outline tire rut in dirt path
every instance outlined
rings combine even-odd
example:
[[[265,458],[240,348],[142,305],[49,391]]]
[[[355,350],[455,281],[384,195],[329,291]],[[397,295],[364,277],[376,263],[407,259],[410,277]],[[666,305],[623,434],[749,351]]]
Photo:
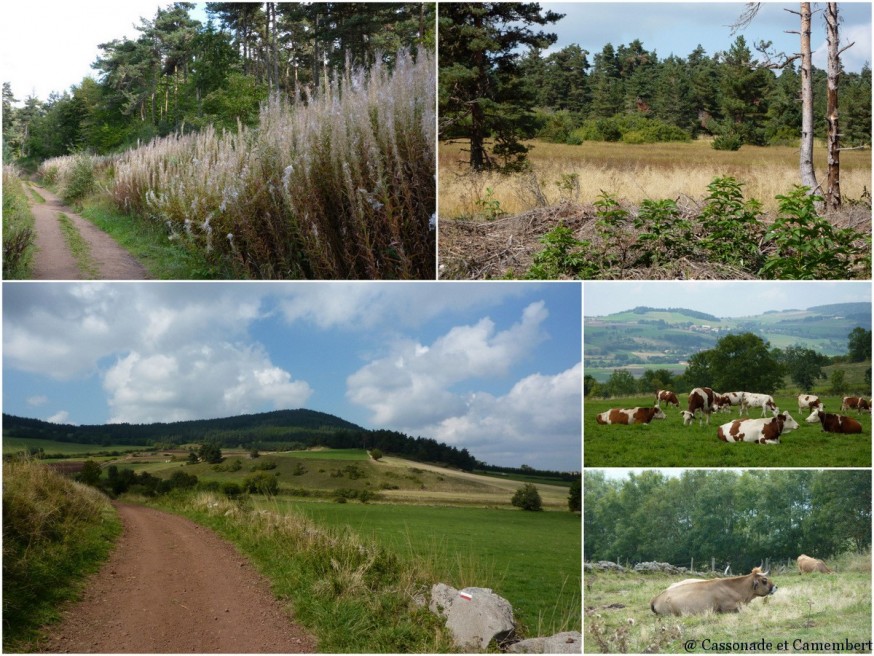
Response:
[[[58,215],[62,213],[67,216],[90,247],[90,254],[97,268],[97,280],[141,280],[149,278],[145,268],[108,235],[64,205],[60,198],[44,188],[30,184],[45,200],[44,204],[35,201],[31,208],[34,218],[37,250],[34,256],[33,279],[54,280],[81,279],[85,277],[70,252],[60,227]]]
[[[123,523],[123,533],[109,560],[88,585],[84,598],[64,611],[62,622],[47,629],[49,636],[39,647],[39,651],[58,653],[313,653],[317,647],[315,639],[291,621],[279,602],[273,597],[266,582],[234,547],[209,530],[181,517],[145,507],[115,504]]]

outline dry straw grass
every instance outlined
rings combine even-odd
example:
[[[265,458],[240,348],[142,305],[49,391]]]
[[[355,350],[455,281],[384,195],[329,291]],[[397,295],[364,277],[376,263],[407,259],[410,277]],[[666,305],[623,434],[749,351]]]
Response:
[[[744,183],[745,196],[761,200],[766,211],[776,210],[775,195],[787,193],[798,180],[798,149],[781,146],[762,147],[746,146],[735,152],[713,150],[706,139],[688,143],[626,145],[600,142],[587,142],[578,146],[533,142],[529,158],[532,172],[507,175],[495,173],[471,173],[467,168],[465,146],[460,143],[441,143],[439,151],[440,190],[439,195],[439,214],[444,218],[475,217],[483,212],[477,201],[488,197],[488,188],[504,213],[515,215],[544,205],[554,205],[565,199],[585,204],[594,202],[602,190],[628,203],[636,204],[645,199],[686,197],[699,201],[707,192],[707,186],[714,178],[729,175]],[[842,192],[847,198],[858,199],[870,188],[871,172],[871,152],[865,151],[846,151],[842,155]],[[825,182],[825,149],[818,147],[815,154],[818,180]],[[578,189],[568,188],[566,176],[578,176]]]

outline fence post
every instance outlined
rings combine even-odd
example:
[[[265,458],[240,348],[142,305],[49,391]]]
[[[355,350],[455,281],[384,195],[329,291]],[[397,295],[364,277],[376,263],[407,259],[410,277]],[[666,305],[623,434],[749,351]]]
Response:
[[[715,557],[711,557],[711,572],[715,572]]]
[[[691,558],[690,571],[694,571],[694,557]]]

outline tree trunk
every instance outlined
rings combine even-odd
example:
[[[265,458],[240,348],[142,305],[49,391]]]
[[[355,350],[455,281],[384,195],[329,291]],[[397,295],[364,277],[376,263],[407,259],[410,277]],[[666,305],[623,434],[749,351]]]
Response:
[[[826,14],[828,54],[827,118],[828,132],[827,137],[828,159],[828,177],[826,197],[826,208],[831,209],[838,209],[841,204],[840,179],[840,150],[838,120],[838,87],[840,68],[838,13],[837,3],[831,2],[827,4]]]
[[[475,171],[482,171],[486,166],[487,160],[484,146],[487,130],[485,119],[485,113],[480,103],[480,99],[487,97],[488,77],[488,64],[485,50],[478,50],[474,56],[474,62],[477,72],[476,96],[471,103],[470,153],[469,162],[471,168]],[[482,29],[482,21],[477,15],[474,19],[475,32],[479,33]]]
[[[802,185],[809,187],[812,193],[816,191],[818,185],[816,179],[813,162],[813,145],[814,141],[813,122],[813,95],[812,72],[811,31],[811,6],[809,2],[803,2],[801,7],[801,75],[802,122],[800,156],[800,170]]]

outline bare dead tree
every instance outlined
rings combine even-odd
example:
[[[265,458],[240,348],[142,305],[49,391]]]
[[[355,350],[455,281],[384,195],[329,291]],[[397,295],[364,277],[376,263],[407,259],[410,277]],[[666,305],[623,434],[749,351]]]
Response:
[[[840,178],[840,135],[838,121],[838,90],[841,65],[840,60],[840,55],[855,43],[851,43],[843,48],[839,48],[839,31],[838,4],[830,1],[827,5],[825,14],[828,49],[828,62],[827,73],[828,77],[827,96],[827,122],[828,178],[825,202],[828,209],[836,210],[841,206]]]

